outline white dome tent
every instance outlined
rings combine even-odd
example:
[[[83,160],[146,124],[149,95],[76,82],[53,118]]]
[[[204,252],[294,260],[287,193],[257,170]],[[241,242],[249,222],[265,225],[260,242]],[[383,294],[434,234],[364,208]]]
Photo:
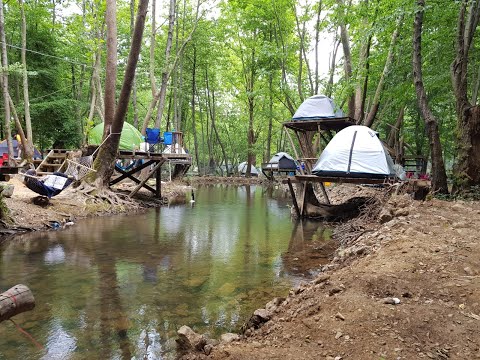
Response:
[[[325,148],[313,169],[312,173],[318,176],[358,177],[373,178],[387,178],[395,175],[392,159],[378,137],[376,132],[368,127],[359,125],[354,125],[346,128],[337,133]]]
[[[315,95],[308,98],[299,106],[292,119],[293,121],[302,120],[313,120],[321,118],[340,118],[344,117],[342,110],[336,106],[332,99],[324,95]]]
[[[264,168],[270,170],[291,170],[295,171],[297,167],[297,164],[294,158],[287,153],[285,152],[278,152],[271,158],[269,162],[265,164]]]
[[[243,162],[238,165],[238,171],[240,175],[245,175],[247,171],[247,166],[248,166],[247,162]],[[251,167],[251,175],[254,176],[259,176],[259,172],[257,168],[252,164]]]

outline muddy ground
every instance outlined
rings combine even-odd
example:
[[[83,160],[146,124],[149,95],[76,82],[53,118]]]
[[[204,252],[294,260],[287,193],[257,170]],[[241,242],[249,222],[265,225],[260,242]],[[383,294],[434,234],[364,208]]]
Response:
[[[329,265],[316,265],[320,272],[316,279],[291,290],[285,297],[271,302],[261,315],[271,319],[260,326],[253,323],[244,327],[240,340],[227,340],[208,348],[186,355],[183,359],[380,359],[480,359],[480,202],[444,201],[430,198],[422,202],[412,200],[408,194],[393,195],[383,205],[383,211],[339,226],[335,236],[342,245]],[[127,211],[132,209],[110,208],[90,203],[72,190],[68,190],[51,200],[50,205],[41,207],[31,202],[35,194],[23,186],[18,179],[14,179],[15,189],[13,197],[5,200],[17,227],[47,229],[53,220],[63,224],[81,217]],[[328,189],[333,202],[340,202],[351,196],[372,195],[384,198],[383,190],[356,186],[339,186]],[[204,178],[187,183],[164,184],[162,194],[170,199],[185,195],[199,181],[203,183],[215,183],[220,180]],[[240,179],[230,183],[241,183],[247,180]],[[312,262],[308,265],[315,269],[316,264]]]

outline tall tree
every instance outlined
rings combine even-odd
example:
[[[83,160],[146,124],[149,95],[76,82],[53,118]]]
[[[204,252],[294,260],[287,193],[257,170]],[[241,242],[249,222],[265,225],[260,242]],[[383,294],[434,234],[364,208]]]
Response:
[[[106,12],[105,16],[106,18],[107,32],[106,45],[107,51],[105,80],[104,109],[104,138],[113,132],[111,128],[113,121],[115,109],[116,88],[117,68],[117,31],[116,8],[116,0],[106,0]]]
[[[463,190],[473,185],[480,185],[480,107],[476,102],[476,97],[471,102],[468,98],[468,81],[469,75],[468,71],[469,55],[480,16],[480,1],[475,1],[461,0],[457,26],[456,52],[456,56],[451,66],[451,73],[456,102],[457,121],[458,133],[458,152],[457,161],[455,165],[455,190]]]
[[[416,12],[414,23],[413,50],[413,75],[419,109],[426,126],[430,146],[432,165],[432,186],[434,191],[446,194],[448,193],[447,178],[443,159],[442,148],[440,138],[438,122],[429,108],[426,92],[423,82],[422,69],[422,55],[421,51],[422,37],[422,28],[425,9],[425,0],[417,0],[417,4],[418,8]]]
[[[120,140],[120,135],[122,131],[128,106],[137,64],[140,52],[148,7],[148,0],[140,0],[138,7],[134,30],[129,54],[122,86],[119,97],[118,103],[114,111],[111,128],[111,132],[104,144],[100,149],[94,164],[95,171],[93,181],[99,188],[107,187],[111,176],[113,172]],[[116,22],[114,19],[108,19],[107,23],[115,26]],[[115,17],[115,13],[109,12],[108,8],[110,1],[107,1],[107,12]],[[110,62],[110,66],[117,66]]]

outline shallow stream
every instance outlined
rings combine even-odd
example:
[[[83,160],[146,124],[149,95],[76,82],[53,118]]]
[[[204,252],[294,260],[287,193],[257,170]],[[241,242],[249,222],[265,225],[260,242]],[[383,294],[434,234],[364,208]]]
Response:
[[[183,325],[188,325],[198,332],[217,337],[222,333],[238,330],[256,308],[262,307],[275,296],[286,296],[292,286],[309,276],[311,266],[326,262],[334,248],[329,231],[314,223],[292,221],[290,215],[290,201],[282,191],[254,186],[218,186],[201,187],[195,194],[195,202],[165,207],[137,215],[102,217],[82,221],[63,231],[23,235],[0,246],[0,290],[4,291],[14,285],[22,283],[31,288],[36,300],[36,309],[16,316],[14,320],[44,346],[43,351],[37,348],[8,321],[0,323],[0,359],[169,359],[174,357],[176,331]]]

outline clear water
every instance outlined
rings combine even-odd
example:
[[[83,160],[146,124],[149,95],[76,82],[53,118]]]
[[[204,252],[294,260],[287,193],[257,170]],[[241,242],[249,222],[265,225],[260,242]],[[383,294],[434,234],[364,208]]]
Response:
[[[306,226],[291,221],[289,208],[290,200],[283,194],[253,186],[237,187],[213,186],[200,188],[195,194],[196,203],[165,207],[137,215],[103,217],[82,221],[63,231],[24,235],[0,246],[0,290],[4,291],[19,282],[30,287],[36,299],[36,309],[13,318],[43,346],[43,350],[38,349],[8,321],[0,323],[0,359],[169,359],[174,357],[176,332],[182,325],[188,325],[198,332],[215,337],[224,332],[238,330],[256,308],[262,307],[275,296],[286,296],[289,289],[302,279],[307,271],[300,266],[305,249],[327,249],[332,243],[318,224]],[[314,259],[327,258],[328,252],[319,251]]]

